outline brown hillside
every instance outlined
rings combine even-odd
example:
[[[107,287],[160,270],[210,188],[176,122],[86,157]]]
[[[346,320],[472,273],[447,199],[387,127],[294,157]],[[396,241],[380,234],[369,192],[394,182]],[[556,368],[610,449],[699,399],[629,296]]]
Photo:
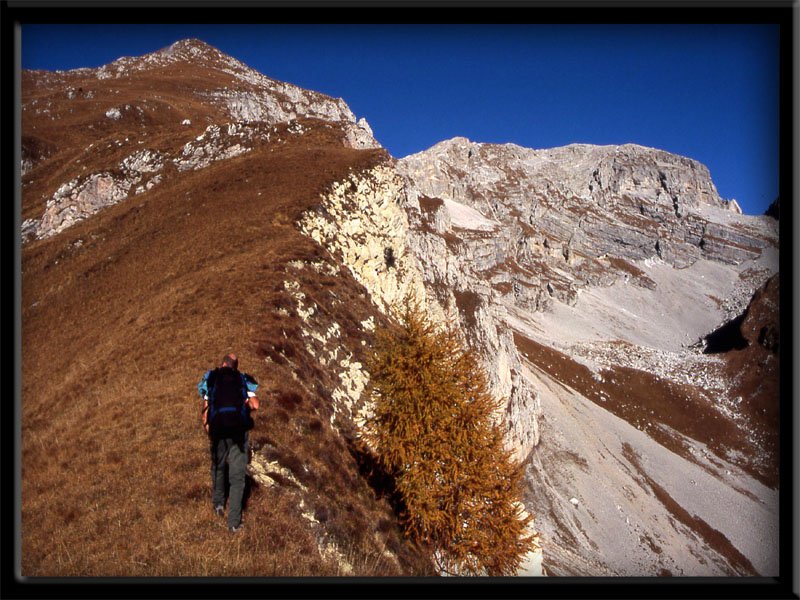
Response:
[[[726,368],[734,384],[733,393],[740,399],[741,409],[763,450],[760,459],[767,471],[771,473],[770,484],[777,487],[779,478],[780,403],[775,400],[780,398],[780,326],[779,322],[780,278],[776,273],[756,291],[741,321],[739,328],[741,335],[747,342],[747,346],[741,350],[731,349],[726,354]]]
[[[21,137],[22,159],[34,167],[23,175],[22,219],[41,217],[44,203],[61,184],[78,175],[91,173],[93,168],[110,168],[134,150],[145,148],[167,152],[176,150],[200,134],[212,123],[222,124],[233,120],[228,107],[219,97],[225,94],[248,94],[250,99],[269,97],[274,103],[289,106],[291,101],[281,92],[280,83],[255,72],[199,40],[187,40],[145,56],[133,58],[124,57],[99,69],[78,69],[64,72],[21,71],[22,133]],[[311,91],[303,91],[305,99],[333,101],[330,97]],[[106,113],[113,108],[119,110],[119,118],[110,118]],[[267,90],[265,84],[278,87]]]
[[[53,194],[60,184],[96,166],[107,168],[127,156],[141,141],[149,148],[157,150],[177,149],[201,133],[210,123],[230,120],[222,111],[195,94],[190,86],[193,81],[204,81],[204,86],[221,87],[230,83],[231,76],[208,68],[202,69],[178,64],[119,80],[99,80],[93,72],[73,71],[61,74],[38,71],[22,71],[22,158],[31,160],[37,168],[23,176],[22,219],[39,217],[44,209],[44,201]],[[105,116],[106,110],[120,108],[121,119],[115,121]],[[187,119],[193,124],[182,127],[177,125]]]
[[[307,121],[309,132],[188,173],[168,172],[161,185],[106,208],[49,239],[31,241],[22,250],[22,574],[28,576],[361,575],[430,574],[429,564],[403,539],[387,501],[378,500],[361,473],[349,418],[333,415],[330,393],[336,383],[333,371],[322,369],[309,353],[293,297],[284,290],[284,281],[296,281],[318,310],[308,327],[323,327],[334,318],[344,329],[340,342],[358,357],[366,334],[354,325],[370,315],[382,319],[362,289],[323,249],[297,231],[295,223],[302,211],[315,205],[330,182],[389,158],[383,151],[357,151],[343,147],[339,130],[323,123]],[[251,439],[258,451],[290,471],[305,489],[301,491],[291,482],[266,488],[250,478],[242,535],[230,536],[211,511],[207,439],[199,424],[198,380],[230,350],[239,353],[241,368],[257,377],[262,404]],[[45,156],[23,179],[23,217],[38,218],[56,187],[81,171],[80,155],[91,173],[126,156],[126,149],[81,154],[85,146],[147,135],[147,147],[178,148],[218,115],[197,105],[183,106],[180,116],[199,124],[188,129],[162,120],[163,106],[141,125],[119,120],[107,131],[85,119],[90,110],[62,111],[55,122],[23,115],[23,137]],[[116,107],[144,94],[147,83],[121,90]],[[327,263],[330,275],[304,266]],[[22,96],[31,98],[30,79],[25,76]],[[313,527],[301,512],[310,513],[323,529]],[[110,89],[98,90],[93,101],[100,102]],[[171,87],[158,90],[167,105]],[[175,77],[172,86],[191,85]]]

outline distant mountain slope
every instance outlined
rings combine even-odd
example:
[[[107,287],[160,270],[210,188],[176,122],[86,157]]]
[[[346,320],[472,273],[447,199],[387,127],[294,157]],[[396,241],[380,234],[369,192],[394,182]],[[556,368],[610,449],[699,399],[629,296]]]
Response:
[[[530,449],[528,509],[537,515],[548,573],[559,575],[759,574],[776,570],[777,497],[777,481],[777,422],[745,408],[751,405],[777,407],[777,390],[769,385],[756,398],[741,398],[734,385],[739,373],[750,370],[754,354],[730,363],[700,351],[702,337],[745,309],[755,289],[777,270],[778,234],[774,219],[741,215],[736,206],[720,199],[705,167],[686,158],[634,145],[597,147],[581,145],[542,150],[471,142],[459,137],[400,160],[398,168],[412,180],[419,196],[418,252],[432,289],[474,291],[469,311],[456,301],[466,330],[476,314],[487,312],[497,330],[511,333],[520,359],[510,372],[536,397],[538,442]],[[736,506],[735,517],[706,502],[707,493]],[[777,302],[761,315],[769,322],[777,322]],[[675,479],[665,468],[696,475]],[[777,370],[762,373],[776,382]]]
[[[397,168],[411,179],[417,202],[409,202],[409,213],[418,215],[412,242],[429,286],[440,301],[457,306],[463,328],[471,332],[476,321],[489,320],[480,330],[494,329],[512,337],[516,350],[497,351],[489,361],[500,374],[507,368],[515,389],[528,389],[536,401],[509,403],[509,420],[518,425],[535,413],[536,441],[527,447],[530,489],[527,506],[537,517],[548,573],[558,575],[678,575],[774,573],[777,568],[777,446],[777,421],[750,408],[757,405],[769,415],[777,408],[777,370],[752,370],[759,362],[751,352],[731,361],[702,352],[702,339],[720,325],[744,312],[754,292],[778,267],[778,228],[774,218],[743,216],[736,205],[719,198],[706,167],[690,159],[635,145],[609,146],[574,145],[544,150],[472,142],[457,137],[400,160]],[[752,384],[737,386],[736,380],[755,381],[757,372],[770,378],[754,398]],[[777,302],[759,313],[766,323],[778,323]],[[709,496],[736,510],[720,512]],[[669,471],[694,474],[675,478]]]

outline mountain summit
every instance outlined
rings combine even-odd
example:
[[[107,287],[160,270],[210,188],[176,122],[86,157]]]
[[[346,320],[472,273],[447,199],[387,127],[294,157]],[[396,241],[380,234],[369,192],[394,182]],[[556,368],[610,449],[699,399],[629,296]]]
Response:
[[[124,57],[97,69],[22,72],[22,570],[27,575],[432,575],[432,561],[401,533],[397,492],[361,442],[361,426],[372,408],[366,364],[375,333],[411,293],[423,302],[433,322],[454,324],[480,356],[492,394],[501,398],[505,445],[525,466],[524,508],[533,518],[540,550],[529,555],[520,575],[777,575],[777,435],[778,293],[778,232],[776,218],[743,215],[734,202],[720,198],[707,169],[694,160],[634,144],[533,149],[453,138],[400,160],[392,158],[342,100],[271,79],[199,40],[184,40],[142,57]],[[233,555],[214,527],[195,383],[229,350],[261,384],[244,517],[248,556]]]

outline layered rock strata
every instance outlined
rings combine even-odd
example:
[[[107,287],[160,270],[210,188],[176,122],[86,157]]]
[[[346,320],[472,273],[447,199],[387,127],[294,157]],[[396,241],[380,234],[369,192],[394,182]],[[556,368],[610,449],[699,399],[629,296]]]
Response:
[[[423,195],[468,205],[503,226],[494,243],[502,246],[496,265],[508,273],[507,278],[511,285],[495,285],[496,292],[512,292],[515,300],[536,311],[546,307],[551,297],[572,303],[582,287],[608,283],[609,272],[643,286],[652,286],[631,263],[656,257],[677,268],[686,268],[702,257],[735,265],[758,257],[769,242],[762,231],[742,221],[728,225],[707,213],[724,212],[728,219],[740,213],[737,203],[720,198],[705,166],[690,159],[631,144],[619,146],[594,146],[578,144],[546,150],[531,150],[511,144],[499,145],[471,143],[466,138],[455,138],[399,161],[398,169],[412,179]]]

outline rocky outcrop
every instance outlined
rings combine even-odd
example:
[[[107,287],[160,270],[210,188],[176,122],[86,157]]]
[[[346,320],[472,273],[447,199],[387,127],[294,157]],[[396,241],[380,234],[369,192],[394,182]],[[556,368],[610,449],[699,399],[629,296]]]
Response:
[[[627,449],[646,444],[654,461],[684,462],[683,470],[697,461],[721,482],[732,475],[732,462],[759,478],[766,472],[756,454],[768,446],[769,425],[755,430],[741,413],[748,404],[730,392],[730,377],[716,359],[689,347],[737,307],[777,268],[778,231],[773,219],[742,215],[737,203],[720,199],[705,167],[689,159],[634,145],[602,147],[576,145],[547,150],[473,143],[459,137],[398,161],[398,167],[418,193],[419,212],[409,211],[418,256],[427,256],[425,277],[444,298],[452,290],[467,333],[471,316],[479,324],[491,313],[498,332],[513,333],[521,366],[511,368],[535,398],[541,439],[528,456],[529,506],[539,517],[546,567],[556,574],[750,573],[771,571],[775,557],[761,556],[770,536],[748,536],[736,521],[722,518],[691,495],[696,482],[670,481],[664,488],[641,486],[638,476],[664,479],[660,469],[645,470]],[[671,493],[708,515],[738,546],[717,545],[702,557],[691,536],[668,525],[675,508]],[[758,490],[758,501],[747,505],[773,530],[774,495],[746,474],[740,483],[718,487],[730,502],[750,502],[740,489]],[[677,426],[682,414],[714,410],[707,423],[731,433],[726,439],[715,429],[707,435]],[[703,444],[719,462],[708,468],[685,444]],[[701,537],[710,533],[704,520],[685,520]],[[678,416],[670,412],[676,388],[684,405]],[[605,530],[618,514],[625,518],[612,535]],[[652,543],[658,539],[681,539],[675,544]],[[529,413],[509,415],[511,419],[531,419]],[[744,548],[753,568],[736,548]],[[648,398],[662,399],[649,408]],[[484,338],[482,347],[497,348]],[[630,462],[633,471],[618,468]]]
[[[378,306],[389,314],[400,308],[404,299],[411,293],[424,302],[426,295],[419,263],[416,256],[409,252],[406,241],[409,226],[404,206],[408,201],[403,180],[390,165],[383,165],[364,173],[354,173],[347,180],[333,183],[318,210],[306,214],[300,223],[301,230],[339,257],[342,263],[349,268],[357,280],[365,286]],[[436,315],[441,321],[442,313]]]
[[[776,242],[775,232],[763,223],[754,224],[718,196],[705,168],[695,161],[636,146],[598,148],[580,145],[543,152],[516,147],[475,144],[459,138],[442,143],[426,152],[397,161],[395,170],[388,164],[333,185],[317,212],[304,216],[301,229],[337,255],[370,292],[376,304],[389,313],[411,291],[425,300],[434,319],[459,323],[468,344],[480,350],[494,394],[508,399],[506,419],[509,443],[523,459],[539,441],[540,404],[536,392],[522,374],[522,366],[512,332],[508,307],[534,312],[547,310],[553,302],[575,307],[581,292],[595,287],[606,288],[620,282],[658,293],[656,280],[647,274],[646,262],[655,260],[677,268],[686,268],[700,259],[734,265],[758,258],[762,249]]]
[[[208,98],[213,103],[224,105],[232,119],[242,121],[258,121],[272,124],[291,121],[301,117],[316,118],[333,122],[343,122],[351,133],[353,147],[377,148],[381,146],[373,139],[371,130],[364,117],[358,121],[343,99],[330,97],[324,94],[272,79],[248,67],[239,61],[196,39],[181,40],[167,48],[136,60],[129,68],[142,69],[142,65],[150,67],[178,62],[190,62],[195,65],[199,63],[233,76],[235,84],[219,89],[195,92]]]
[[[473,143],[465,138],[454,138],[438,144],[423,152],[404,158],[401,163],[404,170],[418,175],[414,179],[427,181],[425,192],[439,197],[470,196],[474,202],[491,190],[520,207],[523,199],[540,199],[548,204],[561,205],[571,197],[587,200],[587,204],[609,208],[614,205],[638,206],[635,201],[651,210],[654,216],[674,212],[681,212],[704,203],[725,208],[730,203],[720,198],[706,168],[696,161],[662,151],[631,144],[616,146],[598,146],[578,144],[543,150],[528,149],[512,144],[500,145]]]
[[[163,181],[170,172],[195,171],[209,167],[212,163],[233,158],[249,152],[254,146],[262,144],[279,144],[290,136],[302,136],[312,129],[312,124],[295,120],[277,127],[263,122],[246,122],[240,121],[209,125],[200,135],[185,144],[173,154],[149,149],[137,150],[116,164],[110,164],[102,171],[79,176],[61,185],[47,202],[45,211],[41,219],[27,219],[21,226],[22,243],[32,240],[48,238],[103,209],[129,197],[149,190]],[[358,144],[358,137],[353,137],[353,144]],[[351,135],[347,129],[345,136]]]
[[[465,333],[467,343],[478,350],[485,364],[492,393],[507,399],[505,424],[508,444],[522,459],[538,441],[538,408],[535,395],[520,376],[519,358],[510,333],[500,326],[502,309],[487,301],[488,287],[480,280],[478,273],[465,266],[473,263],[487,265],[494,260],[485,250],[483,241],[494,232],[494,225],[468,209],[456,214],[455,223],[475,227],[476,243],[472,243],[467,235],[452,247],[447,241],[457,239],[452,232],[453,218],[446,214],[440,215],[440,231],[428,227],[430,218],[425,216],[426,198],[420,198],[415,188],[388,163],[365,173],[353,174],[348,180],[334,183],[318,210],[306,214],[300,224],[301,230],[339,257],[370,293],[376,304],[389,314],[401,306],[405,298],[412,295],[425,303],[432,319],[440,323],[457,323]]]
[[[116,203],[127,197],[132,187],[142,179],[144,172],[132,170],[121,171],[122,164],[118,173],[106,172],[97,173],[87,176],[74,179],[62,185],[48,202],[44,215],[39,221],[28,220],[22,224],[23,242],[33,236],[40,239],[50,237],[106,207]]]
[[[30,219],[22,224],[23,243],[34,237],[41,239],[50,237],[105,208],[127,198],[131,194],[140,193],[152,188],[162,180],[165,167],[168,162],[173,162],[179,171],[202,168],[214,161],[232,157],[248,150],[239,143],[225,143],[237,135],[241,135],[240,128],[230,123],[225,141],[220,138],[220,126],[211,126],[196,141],[185,146],[181,155],[173,158],[162,152],[148,149],[137,150],[118,163],[101,172],[79,176],[61,185],[52,197],[47,201],[45,213],[39,221]]]
[[[46,238],[135,192],[146,191],[163,180],[166,162],[173,163],[179,172],[203,168],[215,161],[234,157],[249,151],[254,144],[280,141],[280,135],[303,135],[303,119],[318,119],[336,126],[344,133],[342,143],[356,149],[381,148],[365,118],[357,119],[344,100],[271,79],[198,40],[183,40],[157,52],[140,57],[123,57],[98,69],[79,69],[63,72],[25,71],[25,77],[41,88],[41,96],[23,104],[23,111],[32,110],[57,120],[77,110],[97,111],[97,103],[85,102],[95,97],[87,81],[113,79],[117,87],[135,86],[152,77],[175,77],[187,69],[203,74],[202,79],[192,77],[191,101],[199,100],[207,107],[216,109],[224,118],[211,124],[195,139],[185,144],[177,155],[168,156],[155,165],[146,164],[147,157],[130,157],[131,164],[109,164],[87,175],[77,161],[71,179],[48,199],[45,211],[40,219],[26,219],[21,228],[23,242],[36,238]],[[143,99],[137,90],[136,103],[105,105],[98,114],[103,124],[88,124],[85,129],[106,130],[108,122],[134,122],[145,128],[155,105],[175,112],[156,91]],[[27,132],[24,136],[21,170],[24,175],[57,151],[56,145]],[[67,102],[80,102],[65,109],[62,89],[67,89]],[[193,119],[183,119],[183,125],[191,125]],[[119,89],[111,91],[117,97]]]
[[[333,98],[324,94],[272,79],[197,39],[185,39],[158,51],[138,57],[122,57],[97,69],[82,68],[64,72],[27,71],[36,77],[37,85],[52,87],[65,87],[71,90],[71,96],[91,97],[92,91],[75,90],[74,81],[86,79],[109,80],[120,86],[147,77],[189,68],[196,73],[204,72],[203,78],[192,77],[192,93],[206,104],[220,108],[229,120],[278,124],[302,118],[314,118],[339,123],[348,131],[348,141],[356,148],[379,148],[380,144],[374,139],[371,129],[364,118],[358,120],[342,98]],[[107,107],[106,118],[118,120],[124,117],[120,107]],[[221,85],[213,86],[212,81],[219,81]],[[52,104],[47,102],[47,111]]]

